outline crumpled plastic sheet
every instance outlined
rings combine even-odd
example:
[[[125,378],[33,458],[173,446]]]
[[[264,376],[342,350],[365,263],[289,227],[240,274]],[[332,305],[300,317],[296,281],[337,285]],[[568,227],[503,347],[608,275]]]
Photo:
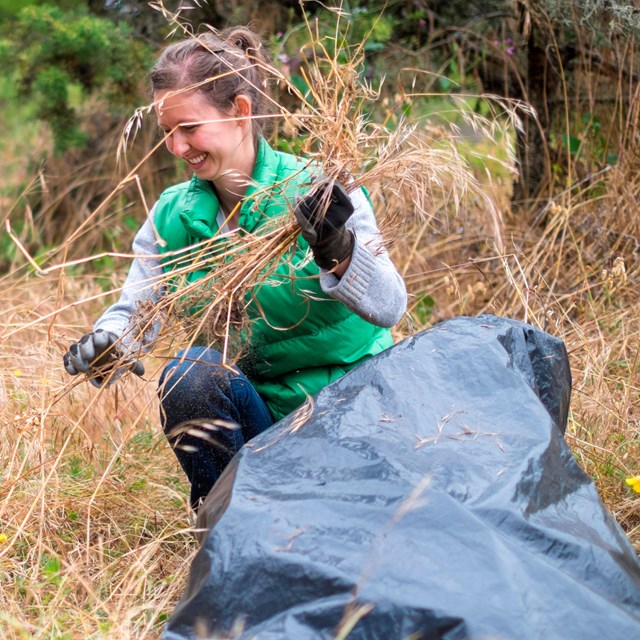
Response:
[[[359,367],[317,395],[310,415],[288,416],[242,449],[209,495],[200,513],[200,522],[209,529],[191,567],[187,588],[165,627],[164,640],[200,638],[316,639],[466,639],[491,640],[554,639],[640,639],[640,566],[637,555],[613,517],[605,509],[590,479],[577,465],[562,435],[566,427],[571,383],[567,354],[563,342],[525,323],[489,316],[449,320],[407,339]]]

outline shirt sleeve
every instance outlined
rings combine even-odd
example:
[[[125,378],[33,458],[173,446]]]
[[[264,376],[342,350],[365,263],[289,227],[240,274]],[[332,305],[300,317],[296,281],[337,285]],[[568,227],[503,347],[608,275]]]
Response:
[[[127,277],[121,291],[119,300],[106,309],[94,326],[94,330],[101,329],[111,332],[122,339],[123,343],[133,350],[142,347],[150,342],[157,336],[161,323],[158,318],[151,319],[146,327],[144,321],[137,327],[134,320],[140,312],[141,304],[148,303],[153,304],[159,300],[163,292],[163,267],[158,253],[156,235],[152,222],[155,207],[151,212],[149,218],[143,225],[135,236],[132,247],[134,255]]]
[[[320,282],[323,291],[341,302],[359,316],[377,326],[392,327],[401,319],[407,308],[407,294],[405,284],[386,251],[369,200],[361,188],[349,194],[355,209],[345,226],[356,236],[350,264],[343,276],[339,278],[329,271],[321,270]]]

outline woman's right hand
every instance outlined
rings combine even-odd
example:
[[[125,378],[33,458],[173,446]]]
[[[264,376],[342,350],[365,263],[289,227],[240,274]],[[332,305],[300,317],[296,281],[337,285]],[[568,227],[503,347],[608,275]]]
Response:
[[[116,380],[119,375],[118,370],[130,370],[138,376],[143,376],[145,371],[143,365],[140,361],[125,354],[120,346],[120,342],[117,336],[110,332],[99,329],[94,332],[85,335],[76,343],[72,344],[63,357],[63,363],[66,370],[69,374],[74,376],[83,373],[87,374],[91,383],[99,389],[106,381],[107,385]]]

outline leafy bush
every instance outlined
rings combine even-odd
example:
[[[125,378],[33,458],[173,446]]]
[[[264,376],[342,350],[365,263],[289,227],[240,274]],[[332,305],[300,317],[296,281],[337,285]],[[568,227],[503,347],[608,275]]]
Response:
[[[138,100],[140,79],[145,76],[149,51],[145,45],[130,38],[130,30],[126,25],[88,14],[80,9],[65,11],[50,5],[38,6],[27,6],[18,13],[15,23],[0,47],[0,58],[5,69],[15,73],[23,96],[34,100],[37,105],[37,117],[47,122],[52,129],[56,152],[62,152],[71,147],[81,145],[86,138],[79,122],[79,109],[87,97],[97,95],[106,99],[114,110],[134,104]]]

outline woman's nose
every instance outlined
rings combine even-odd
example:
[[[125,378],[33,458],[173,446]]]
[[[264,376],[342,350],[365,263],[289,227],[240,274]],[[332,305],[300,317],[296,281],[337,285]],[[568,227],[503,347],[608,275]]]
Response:
[[[168,140],[168,144],[170,152],[175,155],[180,157],[184,155],[189,149],[189,145],[183,133],[178,129],[174,131]]]

